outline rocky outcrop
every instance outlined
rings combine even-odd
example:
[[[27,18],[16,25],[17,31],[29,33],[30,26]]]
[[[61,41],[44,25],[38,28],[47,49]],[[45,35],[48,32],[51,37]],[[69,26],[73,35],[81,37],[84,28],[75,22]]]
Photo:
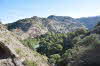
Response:
[[[5,29],[5,27],[0,24],[0,66],[31,66],[29,64],[33,65],[31,64],[38,66],[48,66],[47,62],[47,58],[41,55],[34,51],[33,51],[26,47],[22,44],[21,43],[18,39],[17,39],[15,34]]]

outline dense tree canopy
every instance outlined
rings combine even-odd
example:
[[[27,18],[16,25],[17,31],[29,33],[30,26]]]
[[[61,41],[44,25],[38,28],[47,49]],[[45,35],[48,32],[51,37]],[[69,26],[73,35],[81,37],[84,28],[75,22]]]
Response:
[[[69,62],[69,58],[70,60],[73,56],[76,51],[77,53],[78,48],[76,46],[80,44],[84,44],[86,42],[85,39],[86,38],[80,38],[89,32],[85,29],[81,29],[83,28],[79,29],[78,29],[74,32],[70,32],[66,34],[60,33],[48,32],[47,34],[39,36],[39,37],[31,39],[29,39],[22,41],[23,43],[24,44],[32,49],[34,49],[38,52],[42,54],[47,56],[49,58],[48,61],[52,64],[56,64],[61,65],[59,64],[64,64],[65,61],[66,63]],[[74,50],[72,53],[72,49],[74,48]],[[91,39],[90,40],[92,41],[92,38],[90,37]],[[87,41],[87,36],[86,39]],[[84,42],[81,42],[82,41]]]

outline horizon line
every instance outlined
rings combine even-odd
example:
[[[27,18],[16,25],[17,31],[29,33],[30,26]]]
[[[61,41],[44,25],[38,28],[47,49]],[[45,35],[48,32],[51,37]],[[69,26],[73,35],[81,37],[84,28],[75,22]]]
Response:
[[[26,17],[18,18],[19,19],[16,18],[15,20],[11,21],[2,20],[0,17],[0,22],[2,22],[2,24],[6,24],[15,22],[22,19],[30,18],[35,17],[35,16],[31,16],[30,17]],[[66,15],[54,15],[53,16],[57,16],[70,17],[75,19],[84,18],[95,17],[99,17],[100,15],[87,16],[84,16],[74,17]],[[36,16],[37,17],[44,18],[48,18],[48,17],[53,15],[49,15],[50,16]]]

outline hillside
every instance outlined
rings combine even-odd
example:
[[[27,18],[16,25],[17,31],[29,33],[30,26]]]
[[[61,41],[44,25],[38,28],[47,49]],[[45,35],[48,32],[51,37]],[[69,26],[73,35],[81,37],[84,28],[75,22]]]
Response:
[[[85,29],[77,29],[76,31],[67,33],[58,33],[50,32],[48,33],[35,38],[32,38],[28,39],[30,38],[23,40],[22,44],[23,43],[25,46],[29,47],[29,48],[34,50],[34,49],[38,52],[43,55],[46,55],[48,58],[48,60],[51,65],[52,66],[100,66],[100,51],[99,53],[100,49],[100,23],[99,23],[95,26],[96,27],[91,30],[93,31],[89,31]],[[37,48],[34,44],[34,42],[37,43],[38,47]]]
[[[46,33],[50,31],[50,32],[61,33],[65,33],[72,32],[79,28],[85,28],[85,26],[81,24],[81,23],[70,17],[62,16],[54,16],[52,15],[47,18],[41,18],[36,16],[29,18],[19,20],[13,23],[7,24],[8,30],[12,31],[18,35],[22,36],[22,38],[32,37],[33,38],[41,35]]]
[[[0,25],[0,66],[48,66],[47,62],[47,58],[44,56],[43,56],[36,52],[31,50],[27,47],[24,46],[17,38],[15,34],[7,30],[5,26],[1,24]]]
[[[29,18],[19,20],[13,23],[8,24],[4,25],[1,24],[0,31],[0,46],[1,50],[0,51],[1,61],[0,59],[0,64],[3,64],[2,66],[4,66],[4,64],[4,63],[9,64],[5,66],[96,66],[100,66],[100,52],[99,54],[100,48],[100,22],[95,25],[93,23],[94,27],[95,28],[91,28],[91,30],[86,29],[84,25],[81,23],[79,21],[67,16],[56,16],[52,15],[46,18],[41,18],[36,16]],[[5,52],[4,53],[4,54],[1,53]]]

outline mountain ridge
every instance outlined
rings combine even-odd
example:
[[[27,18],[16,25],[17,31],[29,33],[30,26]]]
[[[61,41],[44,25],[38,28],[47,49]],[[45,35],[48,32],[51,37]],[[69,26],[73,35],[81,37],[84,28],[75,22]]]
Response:
[[[23,19],[16,21],[17,22],[7,24],[8,30],[15,31],[15,33],[23,33],[21,34],[24,35],[24,34],[28,36],[29,36],[29,35],[33,37],[41,35],[47,33],[48,31],[52,31],[56,33],[65,33],[72,32],[79,28],[85,28],[85,26],[81,24],[81,23],[74,19],[70,17],[54,16],[50,15],[52,16],[50,16],[46,18],[42,18],[35,16],[34,16],[30,18]],[[19,29],[19,32],[18,31],[16,32],[16,29]]]
[[[93,16],[89,17],[85,17],[75,19],[77,20],[84,24],[87,28],[91,30],[94,26],[95,28],[95,26],[99,21],[100,23],[100,16]]]

